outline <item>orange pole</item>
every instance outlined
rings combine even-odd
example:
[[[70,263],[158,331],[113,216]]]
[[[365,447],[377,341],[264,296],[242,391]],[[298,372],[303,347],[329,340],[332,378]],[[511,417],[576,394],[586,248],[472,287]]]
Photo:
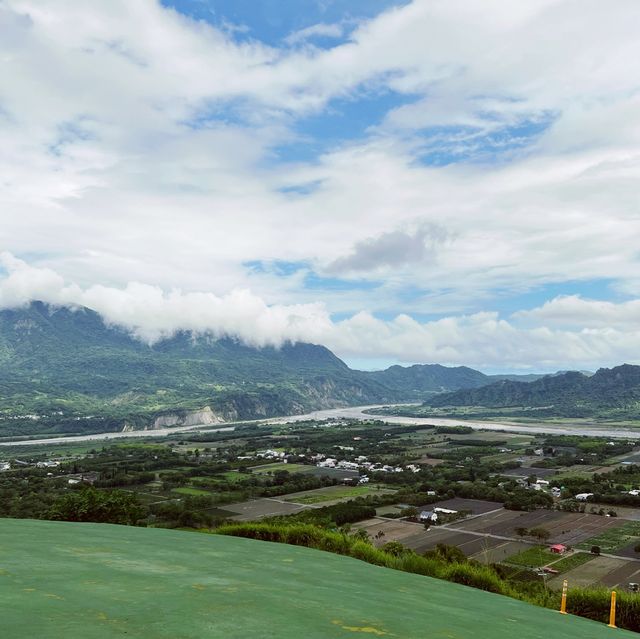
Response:
[[[562,595],[560,613],[563,614],[567,614],[566,609],[567,592],[568,588],[568,581],[564,579],[563,584]]]
[[[610,617],[608,626],[612,628],[616,628],[615,622],[616,612],[616,591],[612,591],[611,594]]]

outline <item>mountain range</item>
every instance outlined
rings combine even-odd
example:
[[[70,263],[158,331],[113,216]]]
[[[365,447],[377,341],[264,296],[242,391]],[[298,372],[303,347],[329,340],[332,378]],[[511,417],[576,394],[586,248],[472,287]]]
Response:
[[[448,367],[436,364],[391,367],[380,371],[353,370],[324,346],[297,342],[275,347],[256,348],[229,337],[181,332],[151,345],[137,339],[120,327],[107,325],[99,314],[87,308],[54,307],[37,301],[23,308],[0,310],[0,437],[53,432],[88,432],[159,427],[187,423],[213,423],[284,415],[340,406],[425,401],[432,406],[549,407],[562,414],[592,414],[598,407],[631,408],[640,394],[640,367],[626,366],[608,371],[604,368],[591,377],[575,371],[547,376],[488,375],[468,367]]]
[[[450,407],[473,406],[497,409],[506,408],[534,409],[537,415],[549,415],[573,417],[587,417],[594,416],[636,419],[640,417],[640,366],[625,364],[610,369],[602,368],[593,374],[572,371],[544,377],[528,383],[510,380],[502,380],[477,388],[469,388],[441,394],[428,399],[426,404],[433,407]]]
[[[287,343],[280,347],[253,348],[231,338],[182,332],[150,345],[134,338],[128,331],[106,324],[99,314],[87,308],[53,307],[37,301],[24,308],[0,310],[0,432],[4,435],[27,434],[37,432],[81,432],[155,427],[185,422],[193,410],[199,413],[194,419],[208,422],[269,417],[337,406],[423,400],[432,393],[483,386],[493,378],[471,368],[434,365],[393,366],[383,371],[368,372],[353,370],[324,346],[302,343]]]

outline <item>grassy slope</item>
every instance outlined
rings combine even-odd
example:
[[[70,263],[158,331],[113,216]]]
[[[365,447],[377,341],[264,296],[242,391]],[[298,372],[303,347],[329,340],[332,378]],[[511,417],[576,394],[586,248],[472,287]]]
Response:
[[[539,608],[506,598],[442,581],[373,566],[356,560],[303,548],[241,539],[164,530],[20,520],[0,520],[0,598],[3,603],[3,636],[24,637],[101,639],[109,637],[190,639],[195,637],[320,638],[375,636],[411,638],[428,637],[507,639],[526,639],[555,637],[589,639],[609,636],[612,632],[605,625]],[[616,631],[618,638],[638,636],[624,631]]]

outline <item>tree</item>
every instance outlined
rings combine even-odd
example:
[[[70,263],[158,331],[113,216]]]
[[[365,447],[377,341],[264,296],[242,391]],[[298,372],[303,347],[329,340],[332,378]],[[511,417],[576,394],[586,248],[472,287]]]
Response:
[[[529,534],[529,530],[525,527],[516,527],[514,530],[516,534],[520,537],[523,537]]]
[[[49,519],[66,521],[89,522],[110,523],[128,525],[134,525],[145,516],[145,509],[138,501],[134,494],[118,490],[106,491],[89,487],[63,496],[55,502],[48,514]]]
[[[395,541],[391,541],[384,544],[380,549],[390,554],[398,557],[407,553],[411,551],[399,542]]]
[[[600,555],[601,551],[600,547],[596,545],[595,545],[591,547],[591,551],[590,552],[595,555]]]
[[[529,534],[535,538],[542,542],[548,540],[551,535],[550,531],[543,527],[536,527],[529,530]]]

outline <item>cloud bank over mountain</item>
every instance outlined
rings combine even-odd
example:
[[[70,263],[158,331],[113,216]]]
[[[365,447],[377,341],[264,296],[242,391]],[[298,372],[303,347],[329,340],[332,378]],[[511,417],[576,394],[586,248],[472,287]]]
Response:
[[[579,367],[592,367],[606,363],[638,361],[629,350],[629,344],[640,353],[640,299],[633,304],[607,305],[607,314],[598,318],[592,316],[588,327],[580,327],[578,318],[572,318],[573,328],[532,325],[531,318],[541,314],[544,318],[555,305],[564,308],[567,301],[596,308],[602,303],[577,299],[569,300],[560,298],[526,314],[526,323],[516,314],[504,320],[493,312],[443,318],[421,323],[403,313],[385,321],[363,311],[343,320],[333,320],[323,304],[289,305],[268,305],[259,297],[247,290],[235,290],[223,296],[200,292],[164,291],[156,286],[133,282],[122,288],[95,285],[85,288],[67,282],[53,270],[33,267],[5,252],[0,257],[6,275],[0,279],[0,309],[24,306],[34,300],[65,306],[86,306],[99,312],[107,323],[125,328],[141,340],[152,342],[172,335],[179,330],[234,336],[253,346],[280,346],[287,341],[304,341],[324,344],[347,360],[383,357],[404,362],[438,362],[448,364],[466,364],[487,369],[523,367],[522,362],[533,361],[537,368],[553,370],[563,363]],[[609,328],[612,321],[621,325],[617,330]]]

